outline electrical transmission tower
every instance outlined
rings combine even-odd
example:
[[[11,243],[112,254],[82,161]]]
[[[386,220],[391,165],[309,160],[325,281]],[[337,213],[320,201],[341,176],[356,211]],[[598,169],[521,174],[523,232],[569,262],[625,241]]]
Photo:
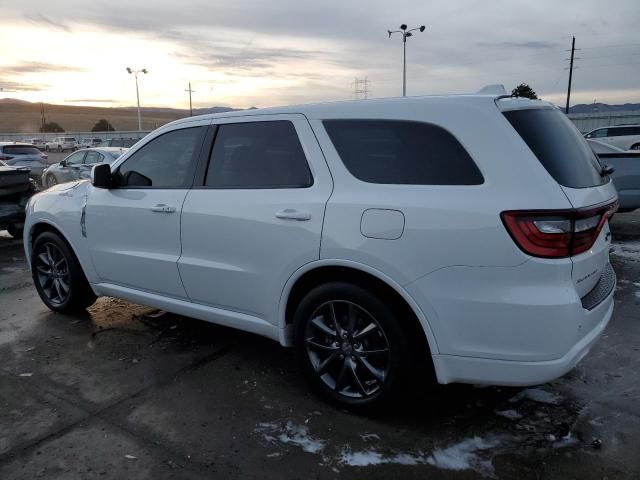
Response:
[[[355,99],[367,99],[370,92],[369,87],[370,81],[369,83],[368,77],[361,79],[356,77],[353,83],[353,94]]]

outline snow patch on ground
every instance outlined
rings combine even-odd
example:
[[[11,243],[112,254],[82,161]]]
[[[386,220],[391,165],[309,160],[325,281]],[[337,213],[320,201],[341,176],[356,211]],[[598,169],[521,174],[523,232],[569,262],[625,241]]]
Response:
[[[640,242],[627,241],[623,243],[612,243],[610,251],[610,254],[616,256],[634,260],[640,261]]]
[[[507,410],[499,411],[494,412],[499,416],[512,420],[517,420],[522,418],[522,415],[515,410],[511,409]]]
[[[478,453],[499,446],[499,439],[483,439],[479,437],[473,437],[452,445],[445,449],[438,449],[434,450],[428,459],[428,463],[440,468],[450,470],[461,470],[472,469],[484,475],[493,475],[494,469],[490,459],[483,459]]]
[[[361,467],[366,466],[386,464],[415,465],[428,463],[428,458],[422,453],[415,454],[403,453],[391,455],[386,455],[374,450],[353,451],[344,451],[338,456],[338,461],[344,465]]]
[[[273,423],[260,423],[257,425],[256,432],[261,433],[265,439],[270,442],[277,441],[284,444],[296,446],[309,453],[318,453],[324,449],[326,441],[314,438],[310,435],[307,427],[295,423],[291,421],[287,421],[285,425],[280,425]]]
[[[380,436],[374,433],[363,433],[365,434],[360,434],[360,438],[361,437],[363,441],[380,440]]]
[[[560,395],[537,388],[529,388],[521,391],[513,397],[509,399],[509,403],[515,403],[520,401],[524,399],[528,399],[539,403],[543,403],[548,404],[557,405],[561,402],[562,398]]]

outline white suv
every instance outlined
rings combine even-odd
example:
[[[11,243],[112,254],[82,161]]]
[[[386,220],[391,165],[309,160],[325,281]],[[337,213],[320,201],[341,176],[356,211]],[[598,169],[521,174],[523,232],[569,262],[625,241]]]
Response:
[[[640,150],[640,125],[628,125],[624,126],[613,126],[595,129],[585,135],[586,138],[600,141],[608,143],[623,150]]]
[[[45,151],[53,151],[62,152],[66,150],[73,151],[77,150],[78,146],[77,140],[73,137],[57,137],[50,141],[45,142]]]
[[[202,116],[176,121],[152,133],[112,164],[94,166],[91,181],[58,185],[31,198],[23,237],[36,288],[47,307],[64,313],[91,305],[97,296],[112,296],[263,335],[297,350],[297,357],[313,388],[327,399],[349,407],[368,407],[387,400],[404,382],[428,381],[430,369],[439,383],[526,385],[542,383],[567,373],[587,353],[612,317],[615,276],[609,262],[609,216],[616,210],[617,194],[585,140],[563,113],[546,102],[478,95],[387,99],[321,104]]]

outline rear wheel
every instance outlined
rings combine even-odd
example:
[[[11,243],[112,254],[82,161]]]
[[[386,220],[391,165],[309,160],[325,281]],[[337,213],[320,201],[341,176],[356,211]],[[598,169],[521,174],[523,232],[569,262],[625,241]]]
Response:
[[[50,151],[50,149],[48,145],[45,145],[45,151],[48,152]]]
[[[294,315],[295,342],[298,361],[311,387],[325,399],[340,406],[355,409],[367,409],[377,407],[393,398],[406,382],[410,368],[409,341],[396,312],[376,296],[365,289],[353,284],[341,282],[332,282],[314,288],[301,301]]]
[[[39,295],[44,303],[52,310],[64,313],[79,311],[93,304],[96,298],[87,281],[77,259],[65,241],[57,234],[50,232],[45,232],[38,236],[34,243],[31,260],[32,277]]]

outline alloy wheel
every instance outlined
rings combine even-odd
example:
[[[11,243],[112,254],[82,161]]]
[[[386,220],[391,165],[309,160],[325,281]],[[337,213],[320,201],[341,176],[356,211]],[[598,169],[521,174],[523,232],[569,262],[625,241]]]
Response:
[[[339,395],[357,399],[364,399],[376,394],[382,387],[389,373],[391,359],[389,342],[381,326],[375,318],[359,305],[348,301],[334,300],[320,305],[312,314],[305,327],[305,346],[308,357],[316,373],[326,386]]]
[[[48,187],[51,187],[57,184],[58,183],[56,179],[53,175],[49,175],[46,182]]]
[[[71,276],[67,259],[61,249],[52,242],[46,242],[41,245],[35,257],[35,266],[36,278],[44,294],[49,302],[54,305],[63,305],[68,299],[71,292]]]

